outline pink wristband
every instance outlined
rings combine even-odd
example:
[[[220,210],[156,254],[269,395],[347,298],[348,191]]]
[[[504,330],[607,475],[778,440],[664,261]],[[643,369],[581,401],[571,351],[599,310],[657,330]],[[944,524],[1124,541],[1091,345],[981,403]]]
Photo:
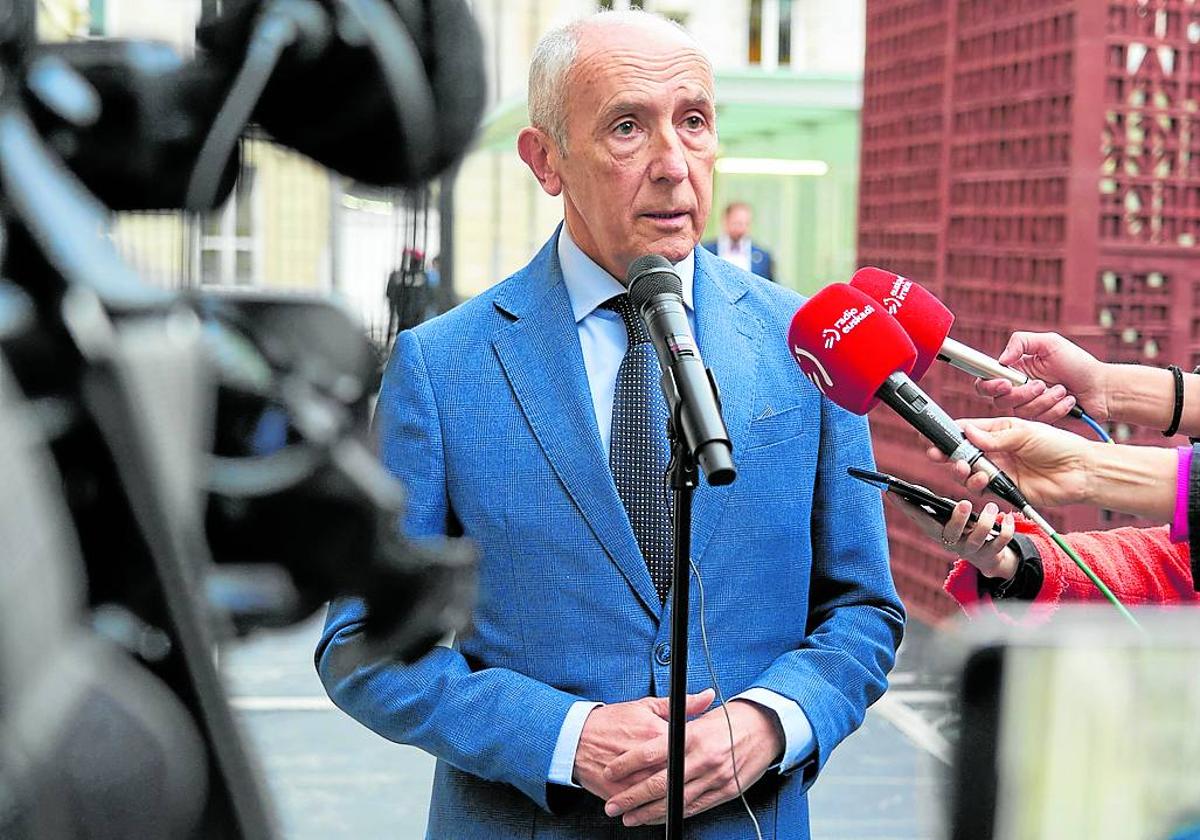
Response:
[[[1187,542],[1189,538],[1188,511],[1188,501],[1189,483],[1192,455],[1192,446],[1182,446],[1177,448],[1177,473],[1176,496],[1173,521],[1170,530],[1170,538],[1172,542],[1177,543]]]

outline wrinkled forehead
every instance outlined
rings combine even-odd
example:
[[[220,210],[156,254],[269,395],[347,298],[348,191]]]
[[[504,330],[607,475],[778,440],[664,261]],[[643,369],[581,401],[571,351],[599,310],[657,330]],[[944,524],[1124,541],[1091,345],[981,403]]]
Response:
[[[652,20],[638,25],[619,23],[593,24],[580,31],[576,57],[566,79],[571,99],[593,97],[624,87],[657,87],[669,89],[688,89],[712,99],[714,88],[712,67],[707,57],[691,37],[667,21]]]

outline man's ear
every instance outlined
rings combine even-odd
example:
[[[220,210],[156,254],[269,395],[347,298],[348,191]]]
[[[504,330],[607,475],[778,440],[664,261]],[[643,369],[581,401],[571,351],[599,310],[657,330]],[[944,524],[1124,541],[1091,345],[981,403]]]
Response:
[[[545,192],[551,196],[558,196],[562,191],[562,182],[557,170],[561,156],[554,141],[542,130],[532,127],[526,127],[518,134],[517,147],[519,155],[529,168]]]

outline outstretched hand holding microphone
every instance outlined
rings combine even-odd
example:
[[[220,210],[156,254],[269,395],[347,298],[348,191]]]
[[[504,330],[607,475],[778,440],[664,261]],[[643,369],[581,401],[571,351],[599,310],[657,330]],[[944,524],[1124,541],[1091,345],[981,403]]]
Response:
[[[1200,434],[1200,376],[1180,372],[1178,382],[1180,402],[1178,408],[1174,370],[1143,365],[1105,363],[1059,334],[1018,331],[1012,335],[998,361],[1029,374],[1030,382],[1018,386],[1004,379],[984,377],[975,385],[980,396],[992,399],[996,407],[1027,419],[1053,423],[1065,417],[1077,399],[1101,422],[1123,422],[1173,433]],[[1060,383],[1047,387],[1047,382]]]
[[[951,338],[949,334],[955,315],[935,296],[915,281],[881,268],[865,267],[858,270],[849,284],[879,302],[902,326],[915,344],[918,356],[912,375],[918,381],[936,359],[978,378],[977,389],[986,396],[1003,397],[1013,393],[1020,404],[1028,404],[1029,413],[1021,415],[1052,421],[1071,416],[1087,424],[1101,440],[1110,440],[1103,427],[1083,410],[1083,404],[1092,409],[1094,399],[1088,374],[1073,375],[1076,364],[1065,364],[1052,370],[1033,370],[1011,364],[1022,357],[1012,345],[997,359]],[[1081,349],[1071,345],[1072,349],[1099,364]],[[1108,418],[1106,406],[1098,416],[1103,420]]]
[[[1176,484],[1163,479],[1176,471],[1177,453],[1169,448],[1104,444],[1046,424],[1017,418],[973,418],[956,421],[967,439],[979,448],[1022,489],[1031,503],[1039,507],[1083,504],[1126,513],[1159,522],[1171,522],[1176,504]],[[970,491],[984,492],[987,477],[973,473],[962,464],[951,465],[956,476]],[[933,461],[947,462],[945,455],[932,447],[926,452]]]

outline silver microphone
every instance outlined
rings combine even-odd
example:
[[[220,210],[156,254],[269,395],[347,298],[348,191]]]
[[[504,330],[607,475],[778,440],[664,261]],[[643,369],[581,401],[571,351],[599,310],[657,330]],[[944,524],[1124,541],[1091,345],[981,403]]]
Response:
[[[1002,364],[992,357],[946,336],[937,355],[939,360],[946,362],[963,371],[982,379],[991,379],[1002,378],[1017,386],[1023,385],[1030,381],[1026,374]]]
[[[1013,368],[1003,365],[997,360],[975,349],[961,343],[947,336],[944,340],[938,353],[937,358],[960,370],[982,379],[1004,379],[1016,386],[1024,385],[1031,380],[1027,375]],[[1083,409],[1078,403],[1070,409],[1069,416],[1078,419],[1082,418],[1084,413]]]

